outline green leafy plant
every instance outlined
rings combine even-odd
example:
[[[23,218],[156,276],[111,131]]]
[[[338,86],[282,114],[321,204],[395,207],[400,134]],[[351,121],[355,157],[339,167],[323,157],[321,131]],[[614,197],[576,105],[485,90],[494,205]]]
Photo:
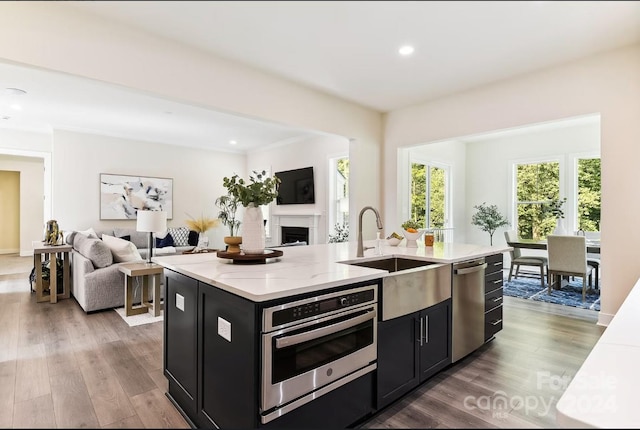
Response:
[[[349,237],[349,228],[348,223],[342,224],[336,223],[334,228],[335,230],[335,235],[329,235],[329,243],[347,242]]]
[[[471,222],[473,226],[478,226],[482,230],[489,233],[490,237],[490,245],[492,245],[492,239],[493,235],[498,228],[509,225],[509,221],[499,211],[497,205],[486,205],[486,201],[481,204],[473,207],[478,211],[472,216]]]
[[[265,205],[274,200],[278,195],[278,188],[281,180],[275,176],[268,177],[266,171],[258,172],[253,170],[253,174],[249,176],[249,181],[245,181],[236,174],[230,177],[223,177],[223,184],[227,189],[229,194],[245,207],[252,203],[256,206]]]
[[[242,221],[236,220],[236,214],[238,207],[239,203],[237,199],[230,195],[224,195],[216,198],[215,204],[220,208],[220,212],[218,213],[218,217],[220,221],[224,225],[229,227],[230,232],[230,236],[234,236]]]
[[[544,207],[544,211],[553,215],[556,219],[560,219],[560,218],[564,219],[564,212],[562,208],[563,205],[567,200],[566,196],[564,199],[554,199],[549,201]]]
[[[410,230],[408,229],[413,229],[417,230],[422,227],[421,226],[417,221],[413,220],[407,220],[401,224],[401,227],[406,231]]]

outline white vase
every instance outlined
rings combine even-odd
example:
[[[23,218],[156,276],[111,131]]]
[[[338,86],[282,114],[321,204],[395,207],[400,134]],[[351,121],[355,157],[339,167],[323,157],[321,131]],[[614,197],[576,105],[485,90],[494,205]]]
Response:
[[[561,218],[557,218],[556,226],[553,232],[554,235],[565,235],[566,233],[564,228],[563,223]]]
[[[261,208],[251,203],[245,209],[242,224],[242,249],[245,254],[260,254],[264,253],[265,245],[265,231],[263,215]]]

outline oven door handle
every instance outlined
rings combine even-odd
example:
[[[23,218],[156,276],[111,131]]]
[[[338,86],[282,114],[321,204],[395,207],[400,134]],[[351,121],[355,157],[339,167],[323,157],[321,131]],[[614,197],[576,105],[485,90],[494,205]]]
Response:
[[[356,326],[368,320],[377,318],[375,309],[373,309],[364,314],[345,321],[299,334],[277,338],[275,344],[276,349],[291,346],[328,335]]]

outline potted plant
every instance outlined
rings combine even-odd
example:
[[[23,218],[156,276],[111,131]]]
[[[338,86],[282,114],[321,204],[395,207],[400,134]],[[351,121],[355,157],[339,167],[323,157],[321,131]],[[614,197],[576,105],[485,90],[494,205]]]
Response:
[[[263,214],[260,206],[268,204],[278,196],[278,188],[280,181],[276,176],[267,176],[266,170],[261,172],[253,171],[253,174],[249,176],[249,181],[245,181],[236,174],[230,177],[223,177],[223,184],[227,189],[229,195],[242,205],[245,209],[243,220],[243,230],[242,237],[243,251],[247,254],[263,254],[265,245],[265,234]]]
[[[236,215],[239,203],[240,202],[232,196],[228,194],[217,198],[215,202],[216,206],[218,206],[220,210],[218,214],[218,217],[221,223],[229,228],[229,236],[225,236],[223,240],[227,247],[227,252],[231,252],[233,253],[240,252],[240,245],[242,241],[242,238],[236,234],[242,221],[236,220]]]
[[[562,208],[563,204],[567,201],[566,197],[562,199],[552,199],[544,206],[544,210],[546,214],[551,214],[556,220],[556,226],[552,234],[561,235],[565,233],[562,223],[561,219],[564,219],[564,212]]]
[[[492,247],[492,238],[497,228],[509,225],[509,220],[500,213],[496,205],[486,205],[486,201],[481,204],[473,207],[478,210],[472,217],[471,221],[472,225],[478,226],[482,230],[489,233],[490,237],[490,244]]]

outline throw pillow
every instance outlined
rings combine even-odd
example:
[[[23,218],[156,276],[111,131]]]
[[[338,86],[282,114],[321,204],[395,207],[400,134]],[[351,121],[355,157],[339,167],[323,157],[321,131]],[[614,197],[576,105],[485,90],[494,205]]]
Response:
[[[109,266],[113,263],[113,258],[111,250],[107,245],[97,238],[90,238],[83,234],[77,234],[73,236],[73,246],[75,250],[90,260],[95,268],[101,268]]]
[[[164,238],[156,238],[155,240],[155,244],[156,248],[173,247],[174,245],[174,241],[171,235],[167,234]]]
[[[118,237],[120,238],[127,241],[131,241],[131,236],[129,235],[124,235],[126,236],[122,236]]]
[[[128,262],[130,261],[143,260],[136,246],[131,242],[116,237],[102,234],[102,241],[108,246],[112,253],[115,262]]]
[[[199,233],[195,231],[191,230],[190,229],[188,236],[188,245],[192,246],[196,246],[198,245],[199,237]]]
[[[180,227],[176,228],[168,228],[169,233],[173,238],[174,243],[176,247],[183,246],[189,246],[188,240],[189,230],[187,227]]]
[[[90,227],[90,228],[84,231],[78,231],[78,233],[80,233],[88,237],[97,239],[99,238],[96,233],[94,229]]]

